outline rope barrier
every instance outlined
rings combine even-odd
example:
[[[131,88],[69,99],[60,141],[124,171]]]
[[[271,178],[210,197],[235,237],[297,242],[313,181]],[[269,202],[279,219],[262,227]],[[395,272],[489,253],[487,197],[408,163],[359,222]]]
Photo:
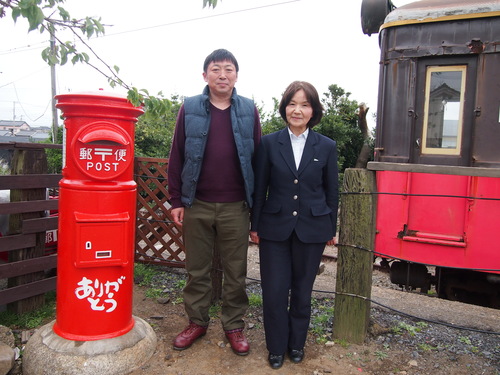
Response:
[[[409,314],[399,310],[393,308],[382,303],[367,297],[355,294],[332,291],[328,291],[313,289],[313,292],[326,294],[341,295],[349,296],[354,298],[358,298],[372,303],[392,311],[398,314],[414,319],[448,327],[460,330],[469,331],[480,333],[496,335],[500,336],[500,332],[489,331],[451,324],[451,323],[439,321],[435,321],[430,319],[419,317],[415,315]],[[176,264],[183,264],[185,263],[173,260],[169,260],[150,255],[142,254],[145,257],[152,259],[166,261]],[[260,284],[262,280],[253,278],[247,277],[247,279]],[[217,268],[212,268],[220,272],[223,271]]]

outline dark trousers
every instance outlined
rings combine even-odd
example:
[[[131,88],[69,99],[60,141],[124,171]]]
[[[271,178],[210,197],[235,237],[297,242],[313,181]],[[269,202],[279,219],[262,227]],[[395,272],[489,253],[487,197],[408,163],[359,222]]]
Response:
[[[280,355],[285,353],[288,349],[302,349],[306,341],[311,312],[311,296],[314,282],[326,243],[304,243],[300,241],[294,232],[289,239],[282,241],[271,241],[260,238],[260,267],[262,284],[264,324],[267,349],[271,353]]]

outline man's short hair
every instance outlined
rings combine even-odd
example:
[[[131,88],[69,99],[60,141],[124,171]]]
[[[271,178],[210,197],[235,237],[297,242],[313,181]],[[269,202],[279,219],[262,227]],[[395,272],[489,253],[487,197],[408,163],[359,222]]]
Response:
[[[205,60],[203,69],[205,73],[207,73],[208,65],[209,67],[210,63],[215,62],[230,61],[235,67],[237,73],[239,70],[238,62],[232,53],[225,49],[216,49],[218,50],[214,50],[211,54],[207,56]]]

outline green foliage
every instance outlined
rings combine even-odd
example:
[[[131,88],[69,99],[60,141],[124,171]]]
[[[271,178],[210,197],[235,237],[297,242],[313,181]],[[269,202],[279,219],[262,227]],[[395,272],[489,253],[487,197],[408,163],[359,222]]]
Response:
[[[376,356],[377,360],[383,360],[387,358],[388,357],[388,353],[384,351],[380,351],[382,350],[378,351],[375,351],[374,355]]]
[[[330,339],[330,333],[333,317],[334,308],[330,299],[312,299],[312,304],[313,312],[311,320],[312,326],[311,331],[316,337],[316,343],[323,344]]]
[[[170,109],[169,100],[152,96],[145,90],[139,90],[126,84],[118,75],[119,67],[109,65],[98,56],[83,38],[89,39],[94,36],[104,35],[105,29],[100,19],[89,17],[79,19],[72,18],[67,10],[60,6],[66,0],[11,0],[6,2],[0,2],[0,19],[6,15],[6,10],[11,10],[14,23],[20,17],[25,18],[29,24],[28,32],[38,29],[40,33],[49,32],[53,41],[50,46],[42,51],[42,59],[50,65],[63,65],[70,61],[74,64],[83,63],[94,69],[107,78],[110,87],[120,86],[128,90],[130,100],[135,106],[144,105],[147,110],[159,116]],[[63,41],[58,38],[59,30],[70,30],[74,35],[73,41]],[[76,45],[75,40],[87,48],[91,55],[98,60],[99,65],[92,62],[89,53],[80,50]],[[217,0],[205,0],[203,5],[216,6]]]
[[[218,0],[203,0],[203,5],[204,9],[208,4],[209,8],[211,5],[214,9],[216,7]]]
[[[186,279],[180,279],[182,280],[178,280],[175,284],[175,285],[178,289],[182,291],[185,287],[186,285],[186,281],[187,283]]]
[[[325,111],[322,121],[314,128],[317,132],[335,140],[337,143],[339,170],[342,173],[346,168],[350,168],[355,166],[360,151],[364,142],[363,136],[358,126],[358,118],[357,114],[358,102],[349,99],[350,93],[341,88],[338,85],[334,84],[328,87],[328,92],[323,94],[325,98],[322,101]]]
[[[249,306],[252,307],[261,307],[263,302],[262,297],[260,294],[251,293],[248,297],[249,301]]]
[[[428,324],[424,322],[417,322],[415,326],[409,324],[404,322],[400,322],[397,326],[392,328],[391,330],[394,334],[398,334],[400,335],[406,332],[411,336],[415,336],[416,334],[421,332],[424,328],[428,327]]]
[[[217,318],[219,315],[222,309],[222,307],[221,303],[216,303],[212,305],[211,305],[209,309],[209,316],[212,318]]]
[[[428,352],[429,351],[435,350],[438,348],[435,346],[433,346],[427,343],[420,343],[419,342],[418,347],[420,350]]]
[[[259,112],[261,120],[262,135],[264,135],[272,133],[282,129],[286,127],[286,125],[284,121],[281,117],[279,113],[279,102],[276,98],[272,98],[273,102],[273,110],[268,114],[263,111],[262,108],[258,107]]]
[[[40,33],[49,32],[56,42],[42,51],[42,58],[50,65],[65,65],[70,57],[73,64],[80,62],[89,63],[89,54],[78,51],[74,42],[70,41],[65,42],[58,39],[56,32],[60,29],[70,29],[78,39],[82,40],[81,35],[88,38],[104,34],[105,30],[100,19],[89,17],[82,19],[75,19],[71,17],[68,11],[59,5],[65,2],[62,0],[12,0],[3,4],[0,13],[2,16],[5,12],[5,8],[10,8],[12,12],[12,17],[15,23],[21,17],[26,19],[29,24],[28,32],[39,30]],[[45,9],[49,15],[44,14]]]
[[[163,297],[165,294],[163,290],[164,289],[156,288],[149,288],[145,291],[145,295],[147,298],[151,298],[153,299],[161,297]]]
[[[153,284],[153,280],[155,276],[159,273],[158,267],[153,265],[148,265],[141,263],[135,263],[134,268],[134,278],[139,285],[144,286],[149,286]]]
[[[335,343],[339,345],[343,348],[345,349],[349,348],[350,344],[344,339],[337,339],[336,338]]]
[[[62,157],[63,153],[61,149],[55,149],[48,148],[46,151],[48,167],[48,173],[57,174],[61,173],[62,169]],[[54,142],[52,132],[48,140],[43,143],[47,143],[62,144],[63,140],[63,127],[59,126],[57,130],[57,138]]]
[[[139,119],[135,129],[135,150],[136,156],[151,157],[168,158],[174,131],[177,114],[182,103],[178,96],[173,95],[170,100],[155,98],[146,102],[144,106],[145,112]]]
[[[470,345],[471,345],[472,342],[471,341],[469,337],[465,336],[460,336],[459,339],[459,341],[465,344]]]
[[[136,128],[136,156],[168,157],[176,117],[180,104],[177,97],[173,97],[169,100],[162,97],[161,93],[156,96],[151,96],[147,90],[130,87],[118,76],[119,66],[110,66],[97,56],[84,39],[104,34],[105,29],[100,19],[89,17],[78,19],[72,18],[68,11],[61,6],[65,0],[11,0],[7,2],[0,2],[0,18],[5,16],[7,8],[11,10],[14,23],[20,17],[27,19],[29,23],[29,31],[37,30],[50,33],[54,40],[53,44],[42,52],[42,57],[49,65],[65,65],[70,59],[73,64],[81,62],[96,70],[106,77],[111,87],[121,86],[128,90],[128,98],[134,106],[144,106],[145,114],[140,118]],[[323,101],[325,108],[325,115],[322,122],[314,129],[320,133],[336,140],[339,153],[339,165],[341,174],[346,168],[354,166],[364,141],[361,133],[357,126],[357,102],[349,99],[350,94],[336,85],[330,85]],[[278,100],[273,97],[274,107],[270,114],[265,113],[260,109],[263,135],[285,128],[285,124],[278,112]],[[101,68],[91,63],[89,54],[78,49],[74,41],[65,42],[58,39],[57,33],[61,28],[72,31],[75,39],[86,47],[105,68]],[[216,7],[219,0],[203,0],[203,7]],[[52,171],[58,171],[56,156],[54,156]]]

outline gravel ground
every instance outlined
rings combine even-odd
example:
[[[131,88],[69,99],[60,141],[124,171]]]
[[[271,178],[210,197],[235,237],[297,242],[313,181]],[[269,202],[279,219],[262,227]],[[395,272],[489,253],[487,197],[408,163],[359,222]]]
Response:
[[[261,305],[251,305],[246,316],[246,334],[251,345],[251,352],[247,357],[234,356],[225,338],[215,310],[206,336],[199,340],[188,350],[180,352],[172,349],[172,339],[187,324],[182,301],[182,288],[186,275],[184,269],[159,267],[160,272],[146,286],[143,280],[136,279],[134,291],[134,315],[146,320],[153,328],[159,342],[151,358],[140,368],[133,371],[130,375],[232,375],[236,373],[247,375],[296,375],[325,375],[329,374],[352,375],[361,373],[380,375],[500,375],[500,310],[486,308],[432,298],[413,292],[403,292],[389,282],[387,274],[377,271],[373,271],[372,303],[369,334],[363,344],[356,345],[332,339],[332,325],[334,314],[336,262],[326,261],[322,272],[316,279],[311,323],[304,361],[297,366],[287,361],[280,370],[271,370],[267,365]],[[249,253],[247,289],[250,296],[261,296],[258,251],[256,246],[250,246]],[[22,359],[8,375],[22,375]],[[150,291],[162,291],[162,298],[154,297]],[[19,338],[23,332],[17,332]]]
[[[445,301],[415,293],[404,292],[399,290],[389,282],[387,274],[374,270],[372,299],[382,299],[386,307],[387,301],[402,301],[403,307],[396,305],[396,309],[386,308],[372,302],[370,329],[365,345],[357,346],[358,354],[351,349],[338,355],[337,362],[345,356],[351,360],[350,366],[359,366],[358,371],[374,374],[482,374],[500,375],[500,311],[496,310],[449,301]],[[327,344],[336,345],[331,336],[334,302],[334,293],[328,292],[334,290],[336,263],[328,261],[322,274],[318,276],[315,286],[314,300],[310,330],[314,344],[308,344],[308,354],[314,348],[321,352]],[[154,284],[170,293],[170,300],[180,297],[179,281],[185,279],[185,271],[181,269],[167,269],[154,279]],[[249,294],[260,295],[257,248],[251,247],[249,251],[249,280],[247,286]],[[249,331],[255,328],[262,328],[261,307],[250,307],[246,321]],[[376,356],[379,361],[371,362],[363,352],[369,352]],[[403,363],[407,365],[407,370],[401,370]],[[136,374],[148,374],[147,370]],[[389,366],[393,366],[395,370],[389,370]],[[317,374],[327,373],[318,370]],[[317,357],[326,355],[322,352]],[[325,321],[325,314],[329,315]]]

